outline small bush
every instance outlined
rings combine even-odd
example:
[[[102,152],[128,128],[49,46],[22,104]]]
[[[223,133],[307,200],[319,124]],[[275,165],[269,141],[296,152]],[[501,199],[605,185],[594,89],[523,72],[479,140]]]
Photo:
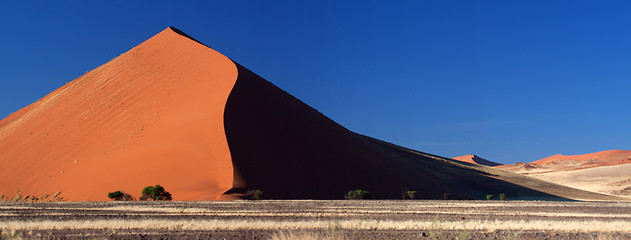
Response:
[[[345,198],[346,199],[351,200],[370,199],[371,195],[369,191],[358,189],[356,190],[351,190],[346,193]]]
[[[486,195],[486,199],[488,200],[492,200],[496,197],[495,196],[491,194],[487,194],[489,195]]]
[[[452,198],[451,194],[447,193],[444,193],[443,195],[443,199],[446,200],[452,200]]]
[[[121,191],[114,191],[116,192],[112,192],[108,193],[108,198],[109,198],[115,201],[122,200],[123,194]]]
[[[264,198],[264,192],[258,189],[253,189],[255,190],[248,190],[245,194],[244,198],[248,200],[263,200]]]
[[[411,199],[414,199],[417,191],[406,191],[406,195]]]
[[[501,201],[506,200],[506,194],[505,193],[501,193],[499,196],[500,200],[503,200]]]
[[[150,199],[154,201],[167,201],[172,200],[172,197],[170,193],[166,191],[163,187],[159,185],[154,185],[156,186],[148,186],[143,189],[141,197],[139,199],[142,201],[150,200]]]
[[[112,192],[108,193],[108,198],[109,198],[115,201],[131,201],[135,200],[132,196],[124,192],[120,191],[114,191],[116,192]]]

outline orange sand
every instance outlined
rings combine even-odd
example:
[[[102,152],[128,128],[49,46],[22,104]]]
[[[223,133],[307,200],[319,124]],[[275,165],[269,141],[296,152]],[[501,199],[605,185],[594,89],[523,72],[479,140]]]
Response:
[[[160,184],[170,191],[176,200],[213,200],[232,187],[232,168],[223,125],[223,110],[229,94],[237,78],[237,68],[230,59],[211,49],[177,33],[170,27],[160,33],[122,55],[56,90],[40,100],[0,121],[0,193],[11,197],[19,191],[21,196],[51,194],[60,190],[65,200],[73,201],[94,200],[107,200],[107,192],[123,190],[137,197],[144,186]]]
[[[554,163],[567,162],[573,161],[574,162],[579,162],[589,164],[593,163],[594,164],[600,166],[618,165],[621,164],[631,163],[631,151],[623,150],[610,150],[608,151],[604,151],[593,153],[581,155],[563,155],[559,154],[548,157],[532,162],[532,164],[537,164],[541,165]]]
[[[613,166],[631,163],[631,151],[623,150],[610,150],[593,153],[580,155],[564,155],[558,154],[528,163],[519,163],[508,165],[497,166],[497,168],[509,171],[518,172],[526,174],[543,173],[565,171],[569,171],[592,168],[606,166]]]
[[[616,195],[631,195],[631,177],[628,170],[631,168],[631,151],[621,150],[612,150],[580,155],[563,155],[559,154],[548,157],[529,163],[519,163],[508,165],[497,166],[496,168],[519,173],[563,185],[585,190]]]

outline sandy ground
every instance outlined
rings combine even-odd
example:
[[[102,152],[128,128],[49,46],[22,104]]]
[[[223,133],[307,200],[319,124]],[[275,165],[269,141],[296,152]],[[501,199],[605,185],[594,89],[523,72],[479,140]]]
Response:
[[[523,174],[562,185],[584,190],[627,197],[631,196],[631,163],[631,151],[623,150],[611,150],[581,155],[555,155],[529,163],[520,163],[509,165],[496,166],[496,168]]]
[[[606,166],[570,171],[539,173],[528,174],[531,176],[568,186],[589,191],[599,192],[618,195],[631,196],[631,164],[627,164],[623,165]]]
[[[631,239],[631,203],[605,202],[487,201],[424,201],[410,200],[370,201],[330,201],[297,200],[289,201],[169,202],[92,202],[70,203],[0,203],[0,228],[4,238],[19,237],[30,239],[51,238],[80,239],[91,238],[128,239],[208,239],[271,239],[273,235],[289,235],[331,237],[335,239],[541,239]]]

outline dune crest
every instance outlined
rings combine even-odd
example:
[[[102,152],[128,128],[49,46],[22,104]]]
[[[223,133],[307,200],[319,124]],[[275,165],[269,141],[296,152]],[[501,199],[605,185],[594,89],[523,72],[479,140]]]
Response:
[[[460,161],[467,162],[469,163],[482,165],[489,166],[494,167],[492,166],[497,166],[502,165],[502,164],[490,161],[480,157],[473,154],[468,154],[470,155],[467,155],[455,157],[453,159]]]
[[[536,174],[551,172],[570,171],[593,168],[607,166],[613,166],[627,164],[631,163],[631,151],[625,150],[610,150],[580,155],[566,155],[558,154],[528,163],[519,163],[508,165],[497,166],[497,168],[527,174]]]
[[[564,162],[571,162],[583,164],[592,164],[600,166],[604,166],[624,164],[631,163],[631,151],[623,150],[610,150],[580,155],[565,155],[559,154],[548,157],[536,161],[530,162],[533,164],[543,165],[550,164],[561,164]]]

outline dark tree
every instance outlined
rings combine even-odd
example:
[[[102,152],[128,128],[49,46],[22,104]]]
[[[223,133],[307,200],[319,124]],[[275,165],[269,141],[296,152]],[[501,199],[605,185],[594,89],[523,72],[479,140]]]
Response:
[[[134,201],[135,199],[130,195],[124,192],[120,191],[116,191],[114,192],[110,192],[107,197],[115,201]]]
[[[345,199],[352,200],[366,199],[370,199],[371,196],[369,191],[358,189],[356,190],[352,190],[347,192],[345,196]]]
[[[148,186],[143,189],[142,192],[141,198],[139,199],[144,201],[150,199],[154,201],[167,201],[172,200],[172,197],[170,193],[166,191],[163,187],[159,185],[154,185],[156,186]]]

